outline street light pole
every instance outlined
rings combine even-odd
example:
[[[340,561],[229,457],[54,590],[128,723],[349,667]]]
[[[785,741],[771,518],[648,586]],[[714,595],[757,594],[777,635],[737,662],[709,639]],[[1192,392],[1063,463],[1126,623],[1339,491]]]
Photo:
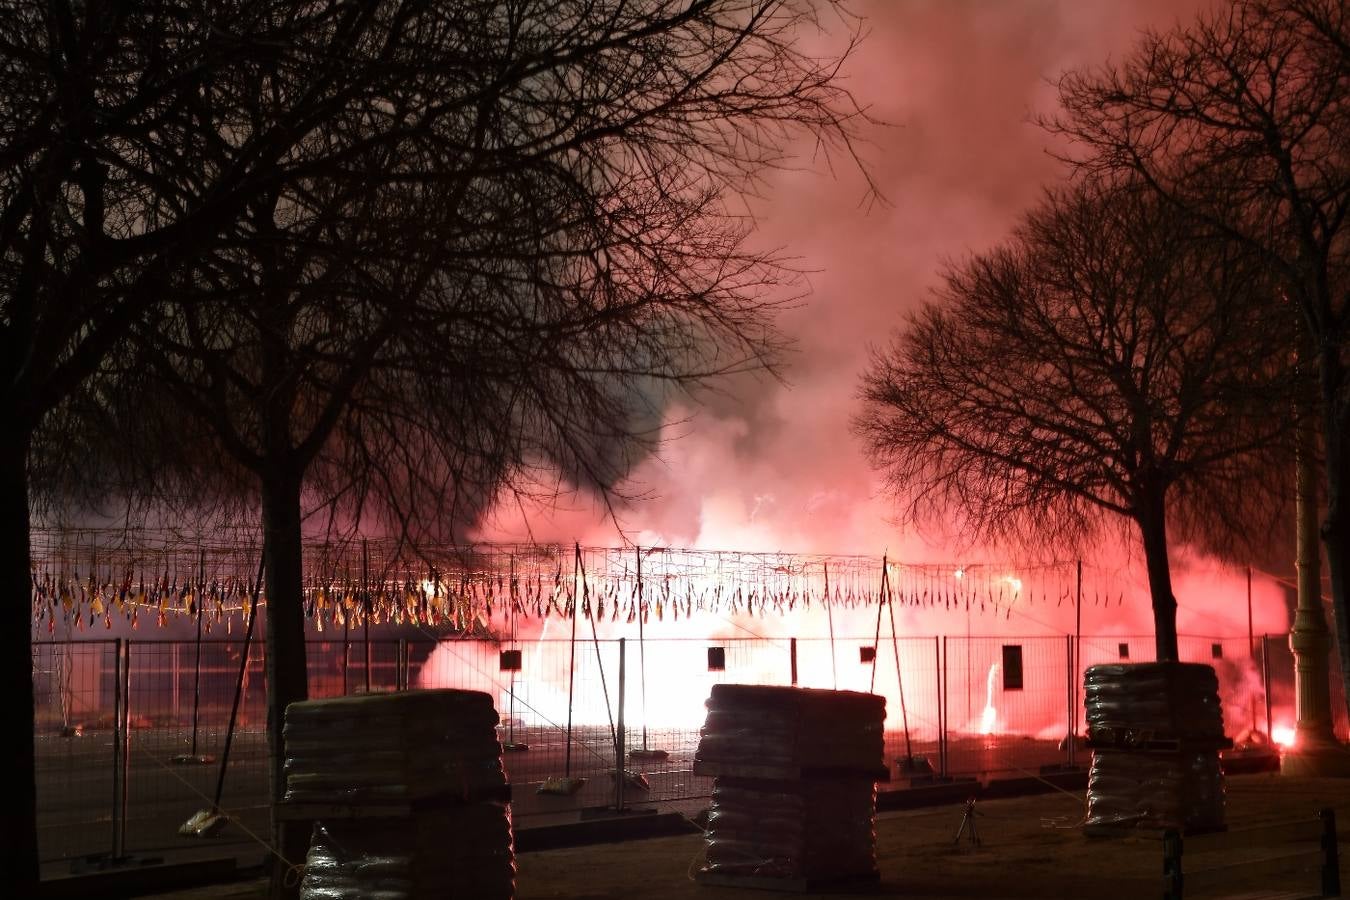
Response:
[[[1314,457],[1316,434],[1312,417],[1305,412],[1300,416],[1296,480],[1297,546],[1297,605],[1289,642],[1295,661],[1296,710],[1297,716],[1295,745],[1284,754],[1281,770],[1285,775],[1350,777],[1350,751],[1336,740],[1332,726],[1329,681],[1329,655],[1331,639],[1321,598],[1321,565],[1318,541],[1318,480]]]

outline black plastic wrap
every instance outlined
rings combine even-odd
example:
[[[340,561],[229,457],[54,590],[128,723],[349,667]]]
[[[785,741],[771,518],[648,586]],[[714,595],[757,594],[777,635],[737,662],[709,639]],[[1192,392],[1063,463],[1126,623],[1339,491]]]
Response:
[[[813,778],[790,783],[726,778],[715,779],[706,837],[706,861],[702,869],[704,873],[764,878],[800,878],[825,881],[876,875],[877,869],[875,846],[875,783],[865,778]]]
[[[351,697],[296,703],[287,708],[284,732],[286,750],[287,800],[296,802],[371,803],[405,801],[440,795],[474,798],[506,784],[496,732],[497,714],[488,695],[471,691],[437,690]]]
[[[1170,753],[1121,750],[1096,750],[1089,774],[1087,826],[1137,827],[1157,829],[1176,828],[1191,831],[1214,830],[1223,827],[1225,819],[1224,788],[1218,753],[1214,750],[1183,751]]]
[[[509,807],[495,803],[477,803],[425,812],[401,819],[362,819],[316,824],[300,890],[300,900],[419,900],[465,898],[476,900],[510,900],[514,895],[515,864]]]
[[[706,840],[706,860],[700,875],[752,879],[786,879],[824,882],[875,877],[875,781],[886,776],[883,740],[885,701],[881,696],[851,692],[725,684],[713,686],[693,770],[715,776]]]
[[[727,684],[715,685],[706,704],[708,711],[696,756],[696,766],[712,775],[734,773],[718,771],[719,767],[749,765],[764,767],[793,767],[866,772],[885,771],[884,742],[885,697],[855,692]]]
[[[1215,671],[1208,665],[1181,663],[1103,664],[1090,667],[1085,672],[1085,699],[1087,735],[1090,742],[1101,744],[1121,744],[1151,739],[1207,741],[1224,740],[1222,710]]]

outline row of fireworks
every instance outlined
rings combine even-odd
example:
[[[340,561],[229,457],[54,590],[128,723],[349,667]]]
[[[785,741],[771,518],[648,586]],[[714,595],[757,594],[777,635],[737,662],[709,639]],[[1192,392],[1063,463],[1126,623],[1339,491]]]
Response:
[[[1020,605],[1073,605],[1082,591],[1081,567],[1074,563],[949,565],[897,563],[876,557],[773,554],[657,548],[598,548],[496,544],[467,547],[413,547],[392,542],[309,543],[305,548],[304,607],[316,630],[388,623],[416,625],[454,633],[489,633],[493,620],[572,618],[616,622],[681,620],[699,615],[784,615],[814,607],[849,609],[889,602],[905,606],[1008,616]],[[33,542],[32,601],[34,624],[53,633],[57,627],[112,628],[114,617],[123,616],[136,628],[146,618],[163,627],[176,617],[201,618],[204,630],[244,623],[257,581],[258,545],[195,544],[140,534],[134,544],[120,531],[118,542],[97,541],[98,532],[40,534]],[[1108,596],[1097,590],[1084,600],[1115,605],[1123,603],[1123,590]]]

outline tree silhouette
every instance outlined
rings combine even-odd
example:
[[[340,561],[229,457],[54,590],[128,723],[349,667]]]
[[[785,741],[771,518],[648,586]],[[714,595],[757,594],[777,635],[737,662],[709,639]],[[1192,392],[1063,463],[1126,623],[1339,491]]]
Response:
[[[1350,374],[1345,353],[1350,337],[1348,264],[1350,193],[1350,25],[1346,5],[1338,0],[1237,0],[1168,33],[1148,33],[1121,64],[1066,75],[1059,86],[1065,113],[1047,124],[1077,142],[1076,164],[1094,172],[1131,172],[1163,198],[1258,253],[1277,280],[1269,302],[1289,301],[1300,311],[1310,363],[1317,375],[1326,488],[1326,513],[1321,529],[1331,575],[1337,640],[1344,677],[1350,685],[1350,419]]]
[[[0,577],[12,597],[29,593],[30,464],[38,475],[51,470],[46,460],[30,461],[30,447],[54,410],[68,414],[88,404],[71,402],[83,383],[105,364],[131,328],[162,295],[172,269],[214,245],[254,198],[270,190],[309,123],[352,105],[352,82],[361,83],[359,59],[343,67],[362,15],[356,5],[301,6],[280,3],[86,2],[18,5],[0,19],[0,349],[0,407],[8,424],[0,441],[0,515],[6,538],[0,542]],[[13,776],[12,794],[0,823],[0,858],[17,895],[35,895],[37,875],[33,734],[28,725],[7,731],[5,754]],[[280,46],[297,58],[309,54],[310,90],[275,98],[271,117],[265,124],[232,118],[232,94],[254,91],[277,61]],[[0,639],[9,642],[4,664],[19,705],[15,721],[32,722],[32,677],[27,604],[15,603]],[[37,483],[33,488],[60,490],[60,485]],[[278,15],[289,5],[298,16]]]
[[[768,318],[789,275],[777,256],[749,250],[731,198],[786,161],[781,148],[798,131],[847,156],[863,116],[836,79],[838,59],[816,59],[795,48],[802,30],[816,27],[816,5],[790,0],[511,2],[432,0],[199,4],[183,0],[129,6],[107,3],[29,8],[0,27],[6,102],[0,112],[6,365],[20,369],[7,382],[3,514],[17,538],[4,544],[11,589],[27,591],[28,449],[50,413],[67,423],[88,403],[101,415],[126,407],[109,390],[152,391],[143,375],[209,426],[238,483],[255,485],[267,542],[269,703],[274,753],[279,711],[305,694],[298,546],[302,490],[379,507],[410,532],[434,517],[400,490],[438,482],[437,502],[467,485],[493,486],[549,459],[569,477],[608,486],[643,440],[632,420],[634,387],[664,380],[679,386],[737,367],[765,365],[777,341]],[[29,884],[36,872],[31,792],[5,821],[8,870]],[[14,779],[31,786],[31,741],[15,737]],[[7,653],[21,694],[31,697],[28,653]],[[124,372],[123,347],[148,368]]]
[[[1240,534],[1268,516],[1270,458],[1287,444],[1292,316],[1269,303],[1267,276],[1257,259],[1139,188],[1087,182],[1051,194],[1026,218],[1009,244],[950,268],[939,296],[914,317],[886,351],[876,353],[862,383],[867,412],[856,422],[873,460],[915,516],[953,514],[981,534],[1037,543],[1076,536],[1111,520],[1133,522],[1142,542],[1153,605],[1158,660],[1177,660],[1176,611],[1168,560],[1168,533],[1192,537],[1225,529]]]

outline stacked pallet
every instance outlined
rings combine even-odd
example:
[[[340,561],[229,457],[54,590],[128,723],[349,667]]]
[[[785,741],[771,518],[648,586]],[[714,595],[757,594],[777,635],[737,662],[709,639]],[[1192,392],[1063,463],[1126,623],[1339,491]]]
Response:
[[[418,900],[425,897],[511,898],[514,894],[514,853],[507,787],[495,729],[499,719],[488,695],[469,691],[441,690],[352,697],[292,704],[286,713],[286,809],[291,818],[313,819],[315,826],[301,891],[302,900],[347,900],[377,896],[385,900]]]
[[[1088,668],[1084,678],[1088,744],[1094,753],[1089,777],[1087,831],[1099,833],[1124,828],[1180,829],[1193,832],[1224,828],[1224,796],[1218,751],[1232,746],[1224,734],[1217,679],[1212,667],[1200,664],[1168,663],[1100,665]]]
[[[884,698],[870,694],[739,685],[716,685],[707,703],[708,713],[693,767],[695,773],[715,777],[706,838],[706,860],[697,877],[703,882],[798,890],[839,882],[876,879],[875,830],[876,782],[888,777],[883,758]]]

